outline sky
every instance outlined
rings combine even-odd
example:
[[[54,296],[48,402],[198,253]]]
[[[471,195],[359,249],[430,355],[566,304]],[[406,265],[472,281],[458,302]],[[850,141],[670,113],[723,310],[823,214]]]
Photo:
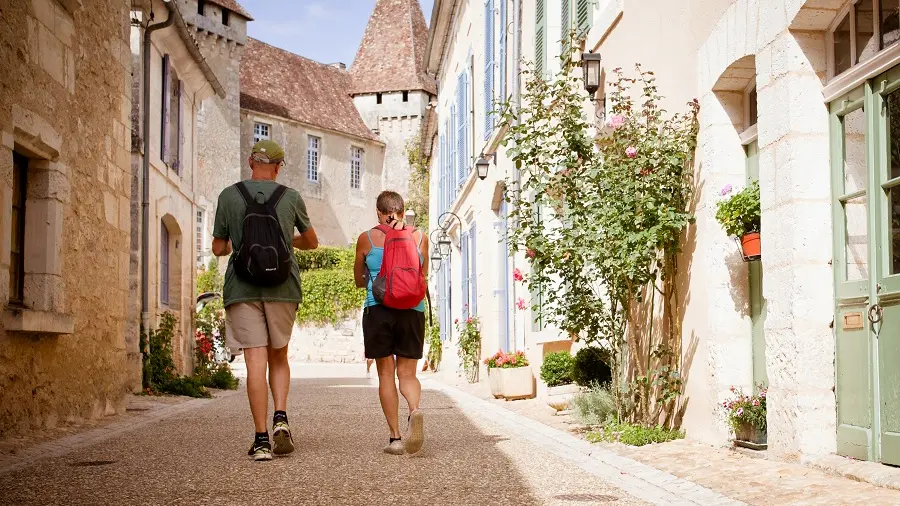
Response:
[[[255,18],[248,26],[248,36],[322,63],[344,63],[350,67],[363,36],[368,19],[374,8],[375,0],[237,0]],[[426,23],[430,21],[433,0],[420,0]]]

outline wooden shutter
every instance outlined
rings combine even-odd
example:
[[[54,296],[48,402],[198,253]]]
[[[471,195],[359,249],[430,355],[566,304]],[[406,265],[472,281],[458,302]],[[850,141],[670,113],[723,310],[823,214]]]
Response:
[[[546,10],[546,4],[547,0],[536,0],[536,15],[535,38],[535,70],[538,76],[543,77],[547,70],[547,55],[546,32],[547,27]]]
[[[467,85],[466,72],[464,71],[458,76],[457,95],[457,136],[456,140],[457,144],[456,148],[457,176],[456,186],[461,187],[465,180],[466,174],[467,145],[466,147],[468,110],[467,103]]]
[[[472,223],[469,234],[469,248],[471,257],[469,269],[470,271],[470,314],[477,315],[477,297],[478,293],[477,288],[477,253],[476,238],[477,240],[476,224]]]
[[[177,111],[176,140],[176,158],[174,161],[174,167],[178,175],[182,175],[182,164],[184,137],[183,124],[183,81],[178,80],[176,89]]]
[[[160,158],[164,163],[168,163],[169,159],[169,145],[168,132],[170,119],[169,102],[171,93],[170,66],[170,58],[167,53],[162,60],[162,84],[161,107],[161,129]]]
[[[485,39],[484,52],[484,137],[486,141],[490,136],[493,130],[495,117],[493,113],[494,103],[494,69],[495,65],[494,58],[494,0],[486,0],[484,13],[485,19],[485,28],[484,35]],[[501,4],[505,0],[500,0]]]
[[[469,308],[469,286],[470,281],[469,277],[470,273],[469,264],[469,238],[468,233],[462,233],[460,238],[461,254],[461,260],[462,264],[461,269],[462,293],[461,292],[462,312],[462,316],[463,320],[467,319],[470,315]]]
[[[500,21],[499,24],[500,33],[499,62],[499,90],[501,100],[506,100],[507,96],[506,82],[507,78],[506,74],[507,70],[506,62],[507,58],[507,0],[499,0]]]
[[[575,4],[575,20],[577,35],[578,38],[586,37],[592,25],[593,9],[593,0],[574,0]]]
[[[560,39],[563,54],[567,53],[570,46],[570,34],[572,26],[572,15],[571,17],[572,0],[560,0],[561,8],[561,35]]]

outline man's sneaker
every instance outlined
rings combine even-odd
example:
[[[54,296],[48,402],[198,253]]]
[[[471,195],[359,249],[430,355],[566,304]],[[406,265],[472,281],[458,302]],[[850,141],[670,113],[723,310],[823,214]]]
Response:
[[[421,409],[417,409],[411,413],[408,420],[408,432],[405,441],[405,451],[409,454],[414,454],[420,451],[424,442],[424,415]]]
[[[295,449],[290,429],[288,423],[282,420],[277,420],[273,425],[274,455],[286,455],[292,453]]]
[[[270,442],[267,440],[255,440],[247,454],[255,461],[261,461],[272,460],[272,451]]]
[[[389,444],[384,447],[384,452],[389,454],[396,455],[401,455],[405,452],[404,447],[402,440],[399,438],[390,438]]]

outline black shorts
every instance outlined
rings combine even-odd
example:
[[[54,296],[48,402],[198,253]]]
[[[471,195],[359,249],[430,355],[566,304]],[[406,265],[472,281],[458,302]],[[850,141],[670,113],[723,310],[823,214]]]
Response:
[[[403,310],[390,308],[380,305],[375,305],[365,308],[362,323],[365,352],[365,357],[369,359],[375,359],[387,357],[393,355],[400,357],[419,360],[423,355],[425,331],[425,313],[412,309]]]

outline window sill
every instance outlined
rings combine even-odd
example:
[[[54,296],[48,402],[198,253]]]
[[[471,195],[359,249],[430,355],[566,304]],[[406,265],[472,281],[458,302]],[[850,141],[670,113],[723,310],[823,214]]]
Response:
[[[74,318],[70,315],[52,312],[40,311],[14,307],[7,307],[2,316],[2,322],[4,329],[8,332],[49,335],[65,335],[74,333]]]

